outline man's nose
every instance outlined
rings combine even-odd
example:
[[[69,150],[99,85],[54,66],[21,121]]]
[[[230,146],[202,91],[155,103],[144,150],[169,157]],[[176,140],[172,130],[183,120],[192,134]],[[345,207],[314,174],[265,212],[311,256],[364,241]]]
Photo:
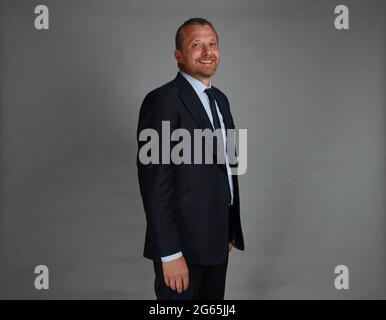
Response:
[[[202,52],[205,53],[209,54],[211,53],[211,49],[210,46],[209,46],[205,44],[203,44],[202,48]]]

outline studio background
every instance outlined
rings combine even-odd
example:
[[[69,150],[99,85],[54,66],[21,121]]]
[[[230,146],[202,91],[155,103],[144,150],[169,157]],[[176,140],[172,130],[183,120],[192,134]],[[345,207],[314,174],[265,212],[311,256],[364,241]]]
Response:
[[[241,215],[246,251],[233,250],[230,257],[225,299],[365,299],[386,297],[385,270],[384,136],[385,132],[385,1],[270,0],[256,1],[132,1],[122,0],[22,1],[0,0],[0,136],[1,150],[0,275],[0,299],[101,299],[154,299],[153,285],[154,277],[151,261],[142,257],[145,229],[145,217],[139,192],[136,167],[136,128],[140,104],[147,92],[174,78],[178,71],[173,56],[175,30],[188,18],[198,16],[211,20],[219,33],[222,61],[212,83],[228,95],[236,127],[248,129],[248,171],[240,179]],[[51,29],[38,31],[34,28],[34,7],[39,4],[48,5]],[[346,4],[350,11],[350,30],[334,29],[334,7],[340,4]],[[350,290],[337,290],[334,286],[334,267],[345,264],[349,269]],[[34,268],[39,264],[48,265],[50,290],[36,290]]]

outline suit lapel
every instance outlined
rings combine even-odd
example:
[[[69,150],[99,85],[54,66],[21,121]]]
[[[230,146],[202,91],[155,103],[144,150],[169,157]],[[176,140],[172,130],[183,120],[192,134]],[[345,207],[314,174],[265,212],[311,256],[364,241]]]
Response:
[[[179,90],[179,93],[184,105],[187,110],[191,115],[197,124],[199,129],[205,129],[207,128],[212,129],[212,126],[203,105],[202,105],[201,101],[197,95],[193,88],[187,80],[179,73],[178,73],[175,79],[175,81]]]
[[[175,81],[179,90],[180,96],[183,102],[186,109],[191,115],[201,129],[205,129],[207,128],[212,129],[212,126],[203,105],[202,105],[201,101],[192,87],[188,81],[179,73],[178,73],[174,81]],[[213,88],[213,93],[215,97],[217,104],[223,118],[224,124],[226,129],[233,129],[231,116],[226,107],[225,108],[226,103],[216,88]],[[200,106],[201,108],[197,107]]]

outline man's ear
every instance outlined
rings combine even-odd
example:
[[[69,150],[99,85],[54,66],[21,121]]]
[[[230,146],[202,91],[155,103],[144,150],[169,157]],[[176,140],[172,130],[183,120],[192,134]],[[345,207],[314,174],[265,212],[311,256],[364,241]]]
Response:
[[[180,50],[176,49],[174,51],[175,60],[176,59],[178,63],[181,63],[182,61],[182,52]]]

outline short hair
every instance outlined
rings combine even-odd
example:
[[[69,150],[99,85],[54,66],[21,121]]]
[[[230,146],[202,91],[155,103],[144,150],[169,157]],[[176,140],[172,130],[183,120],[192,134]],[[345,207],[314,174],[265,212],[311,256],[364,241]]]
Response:
[[[215,29],[212,24],[212,23],[205,19],[195,17],[197,18],[192,18],[184,22],[177,30],[175,37],[175,45],[176,49],[181,50],[182,50],[183,34],[183,29],[188,26],[193,25],[200,25],[204,26],[206,25],[212,28],[216,35],[217,40],[218,39],[218,35]]]

